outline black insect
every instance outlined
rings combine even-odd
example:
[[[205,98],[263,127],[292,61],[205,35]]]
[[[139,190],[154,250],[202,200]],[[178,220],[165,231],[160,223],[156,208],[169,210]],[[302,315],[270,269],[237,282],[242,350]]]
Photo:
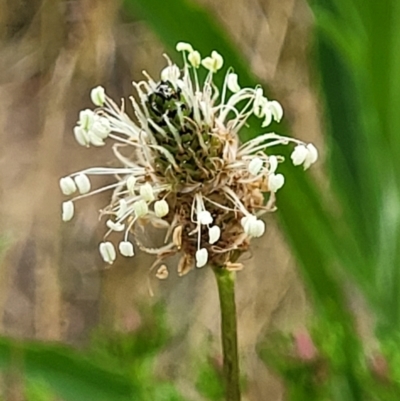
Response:
[[[160,117],[166,113],[170,117],[174,117],[176,113],[176,101],[179,101],[181,92],[179,88],[175,89],[171,83],[166,81],[160,81],[154,91],[148,95],[148,103],[150,110],[156,115],[154,116]],[[173,115],[170,116],[171,111]]]

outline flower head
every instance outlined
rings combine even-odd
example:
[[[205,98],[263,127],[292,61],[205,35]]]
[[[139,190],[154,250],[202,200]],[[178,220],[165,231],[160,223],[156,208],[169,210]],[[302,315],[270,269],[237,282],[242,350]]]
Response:
[[[120,108],[106,93],[103,87],[95,87],[90,94],[97,109],[81,111],[74,132],[77,142],[83,146],[103,146],[107,141],[112,142],[117,165],[113,167],[92,167],[60,179],[60,186],[64,195],[71,196],[78,191],[79,195],[63,203],[63,221],[73,219],[75,201],[111,189],[110,203],[101,211],[101,216],[108,216],[105,223],[108,231],[99,247],[100,253],[106,263],[113,263],[118,255],[115,247],[107,238],[111,231],[121,236],[117,251],[124,257],[134,257],[134,242],[141,249],[157,256],[157,263],[161,264],[164,259],[177,253],[182,254],[177,271],[181,275],[186,273],[193,267],[203,267],[208,263],[221,266],[237,266],[236,257],[249,248],[250,239],[264,235],[265,223],[259,218],[263,213],[275,210],[275,194],[284,185],[285,179],[277,170],[284,157],[269,153],[274,145],[296,145],[291,157],[294,165],[303,165],[305,169],[317,160],[318,154],[313,145],[272,133],[265,133],[245,143],[241,143],[238,133],[252,115],[262,119],[261,126],[266,127],[274,120],[279,122],[283,115],[283,108],[277,101],[265,98],[262,88],[239,87],[237,74],[228,69],[222,88],[217,88],[212,78],[224,67],[223,57],[216,51],[204,58],[189,44],[181,42],[176,47],[183,54],[184,64],[182,69],[171,62],[161,71],[160,78],[155,80],[146,75],[147,79],[133,84],[137,95],[130,98],[134,113],[129,113],[124,104]],[[166,230],[166,243],[160,248],[149,248],[144,245],[136,227],[149,225]],[[92,189],[90,175],[111,175],[116,177],[115,182],[103,188]],[[168,272],[163,264],[156,275],[166,278]],[[203,67],[207,70],[205,79],[201,80],[197,71]]]

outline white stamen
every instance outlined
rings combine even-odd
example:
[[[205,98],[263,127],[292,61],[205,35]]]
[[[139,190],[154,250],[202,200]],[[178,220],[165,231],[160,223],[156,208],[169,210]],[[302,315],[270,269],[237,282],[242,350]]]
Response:
[[[135,190],[136,180],[135,176],[130,176],[127,180],[126,184],[127,188],[130,193],[130,194],[134,195],[135,194]]]
[[[189,63],[195,68],[199,68],[199,67],[201,63],[201,56],[199,52],[197,51],[193,51],[189,53],[188,58]]]
[[[74,205],[72,201],[67,201],[62,203],[62,220],[65,222],[69,221],[73,218],[74,214]]]
[[[255,237],[261,237],[265,232],[265,223],[261,220],[257,220],[254,224],[254,226],[252,231],[253,233],[251,234]]]
[[[133,203],[132,207],[135,213],[138,218],[144,217],[148,212],[148,206],[145,200],[142,199]]]
[[[103,106],[105,102],[105,90],[102,86],[98,86],[94,88],[93,88],[90,95],[92,102],[97,106]]]
[[[223,57],[216,51],[212,51],[211,56],[215,62],[215,66],[216,70],[218,70],[222,68],[223,64]]]
[[[271,124],[273,117],[272,111],[269,109],[268,104],[264,107],[263,113],[265,117],[264,116],[264,120],[262,124],[262,127],[265,128],[269,126]]]
[[[245,233],[250,237],[259,237],[263,235],[265,231],[265,223],[261,220],[257,219],[257,217],[253,215],[249,215],[244,217],[241,219],[241,224],[243,228]]]
[[[234,73],[229,73],[227,79],[227,86],[231,92],[236,93],[240,91],[240,87],[238,83],[238,75]]]
[[[269,108],[272,114],[275,121],[279,123],[283,116],[283,109],[281,105],[278,101],[273,100],[268,103]]]
[[[114,247],[112,243],[110,242],[101,242],[99,246],[100,255],[106,263],[112,264],[115,261],[116,257],[116,252]]]
[[[198,222],[199,220],[200,224],[205,225],[211,224],[213,221],[213,219],[211,215],[207,210],[203,210],[198,213]]]
[[[90,192],[91,186],[90,180],[89,179],[87,175],[81,173],[74,178],[76,185],[80,193],[81,194],[85,194],[89,192]]]
[[[125,224],[120,223],[116,222],[111,221],[113,220],[108,220],[106,223],[107,227],[114,231],[119,232],[123,231],[125,228]]]
[[[98,147],[103,146],[105,145],[104,141],[98,136],[97,136],[95,132],[91,131],[88,132],[88,137],[91,144]]]
[[[89,147],[90,142],[88,133],[85,130],[85,129],[80,126],[75,126],[73,132],[74,130],[74,135],[77,142],[82,146]]]
[[[84,109],[86,110],[82,110],[79,115],[79,123],[82,128],[87,131],[90,129],[95,119],[95,114],[92,110],[88,109]]]
[[[253,112],[256,117],[261,118],[265,115],[265,111],[268,101],[263,95],[263,89],[258,87],[255,91],[253,107]]]
[[[308,152],[304,162],[304,170],[308,169],[311,165],[312,164],[316,162],[318,158],[318,152],[314,145],[312,144],[308,144],[306,148],[307,148],[307,152]]]
[[[154,211],[156,215],[156,216],[161,218],[165,216],[169,213],[169,207],[168,203],[164,200],[159,200],[161,201],[156,201],[154,204]]]
[[[176,50],[178,51],[182,51],[193,52],[193,48],[189,43],[183,42],[178,42],[176,46]]]
[[[166,67],[161,71],[161,80],[164,81],[168,81],[175,85],[180,76],[180,72],[179,68],[175,65],[171,65]]]
[[[303,145],[299,145],[295,147],[293,153],[292,151],[291,157],[292,161],[295,166],[300,165],[304,163],[308,154],[309,153],[307,148]]]
[[[285,180],[284,176],[282,174],[278,174],[270,173],[268,179],[268,186],[270,191],[274,193],[278,191],[279,189],[283,187]]]
[[[109,120],[103,117],[98,117],[93,124],[91,131],[92,132],[98,137],[104,140],[105,139],[107,138],[111,131],[110,122]]]
[[[119,204],[118,212],[117,213],[117,217],[118,219],[123,217],[126,213],[128,209],[127,203],[125,199],[120,199]]]
[[[278,160],[276,156],[272,155],[268,157],[269,167],[269,172],[270,174],[275,172],[277,168],[278,164]]]
[[[249,171],[252,175],[257,176],[261,170],[263,166],[263,161],[262,159],[258,157],[254,157],[250,162],[248,166]]]
[[[195,257],[196,259],[196,267],[199,268],[200,268],[206,265],[208,260],[208,253],[207,249],[203,248],[202,248],[198,250],[197,249]]]
[[[221,234],[221,230],[219,226],[215,225],[209,229],[209,244],[213,244],[217,242],[220,238]]]
[[[61,190],[64,195],[70,195],[74,193],[77,189],[77,188],[74,181],[71,177],[65,177],[60,179],[59,183]]]
[[[153,188],[150,183],[146,183],[140,186],[140,195],[145,201],[150,202],[154,200],[155,198],[153,190]]]
[[[211,57],[207,57],[201,61],[202,65],[211,72],[215,73],[220,69],[222,68],[223,62],[223,58],[218,52],[214,51],[211,53]]]
[[[134,248],[132,243],[128,241],[121,241],[119,244],[119,251],[121,254],[122,255],[126,257],[133,257],[134,255]]]

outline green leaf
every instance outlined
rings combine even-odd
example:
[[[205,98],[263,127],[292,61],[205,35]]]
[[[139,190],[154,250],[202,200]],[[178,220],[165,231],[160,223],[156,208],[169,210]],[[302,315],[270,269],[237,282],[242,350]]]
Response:
[[[2,338],[0,338],[0,370],[7,371],[19,369],[29,381],[36,381],[46,384],[51,391],[66,401],[81,401],[94,400],[98,401],[131,400],[134,393],[131,383],[123,376],[104,367],[96,365],[94,361],[89,360],[72,349],[58,345],[51,345],[34,342],[25,342]]]

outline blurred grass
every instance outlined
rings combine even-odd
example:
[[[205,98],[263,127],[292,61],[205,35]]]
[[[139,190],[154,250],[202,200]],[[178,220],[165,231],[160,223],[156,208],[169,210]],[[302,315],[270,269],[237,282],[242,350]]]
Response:
[[[359,266],[360,271],[356,270],[357,266],[349,265],[348,269],[357,274],[359,285],[364,286],[365,294],[377,312],[379,325],[391,326],[390,330],[399,329],[399,293],[400,287],[399,264],[400,252],[398,246],[399,242],[400,190],[397,179],[398,167],[396,156],[399,145],[399,113],[393,109],[393,104],[400,104],[400,95],[398,89],[399,76],[397,47],[399,8],[396,2],[384,1],[379,3],[369,2],[360,5],[355,2],[316,1],[317,30],[322,88],[327,107],[331,148],[331,176],[337,192],[342,200],[343,217],[350,222],[365,256],[365,264]],[[350,42],[355,45],[351,49],[343,47],[345,31],[342,27],[351,27]]]
[[[24,342],[2,338],[0,342],[0,369],[4,372],[16,372],[17,376],[21,374],[21,380],[29,380],[46,383],[49,389],[66,401],[71,400],[77,401],[91,399],[104,400],[112,400],[117,397],[121,400],[131,400],[134,395],[133,385],[127,378],[103,365],[102,367],[85,357],[70,349],[55,345]]]

